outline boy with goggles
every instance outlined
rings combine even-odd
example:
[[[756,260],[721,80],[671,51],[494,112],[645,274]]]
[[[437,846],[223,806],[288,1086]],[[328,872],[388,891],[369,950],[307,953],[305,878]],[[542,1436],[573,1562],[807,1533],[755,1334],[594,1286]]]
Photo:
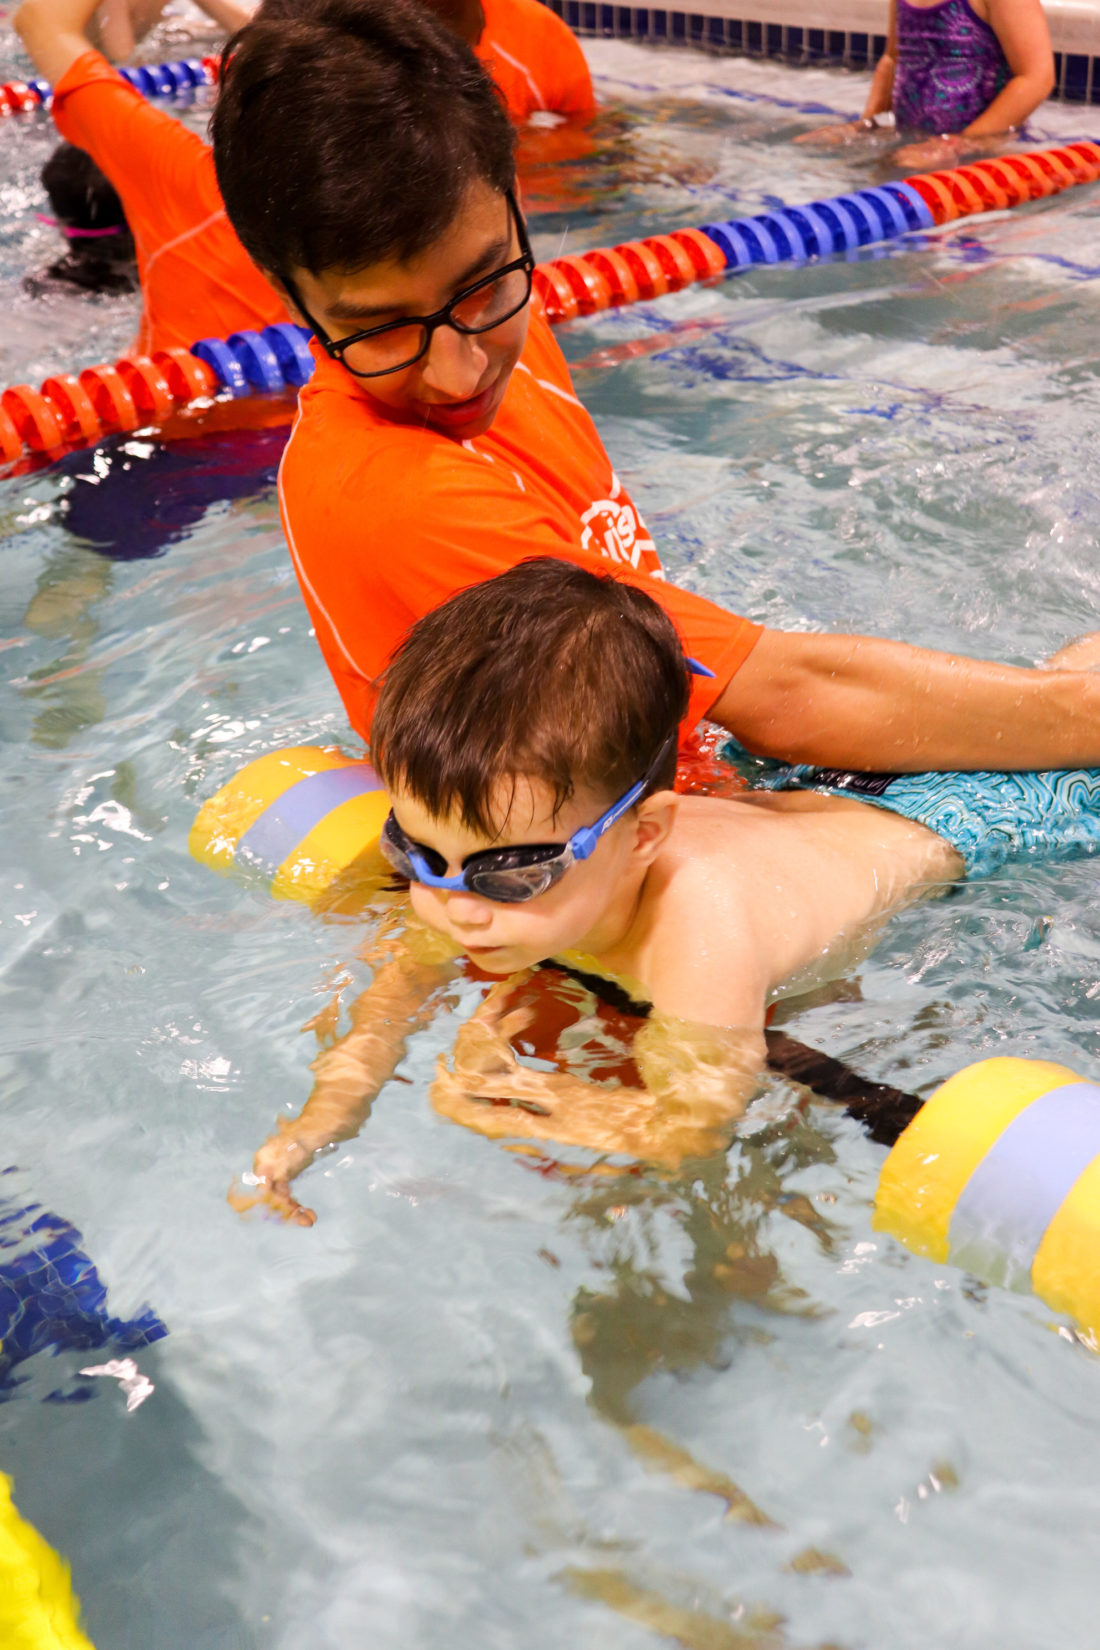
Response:
[[[535,559],[456,596],[415,626],[387,672],[373,726],[373,760],[393,802],[381,843],[390,864],[410,882],[403,926],[376,951],[374,981],[352,1010],[353,1030],[317,1060],[315,1089],[302,1114],[259,1150],[254,1169],[263,1202],[306,1224],[314,1218],[291,1197],[290,1182],[324,1146],[355,1134],[435,992],[470,963],[498,981],[455,1041],[453,1070],[441,1061],[431,1093],[437,1111],[491,1136],[547,1138],[670,1164],[720,1149],[755,1088],[765,1058],[764,1027],[770,1003],[817,986],[863,956],[889,913],[970,873],[987,875],[1011,856],[1100,851],[1100,770],[1055,773],[908,775],[786,769],[765,788],[734,799],[673,794],[676,734],[688,705],[691,668],[668,616],[646,593],[555,559]],[[530,971],[550,959],[609,980],[652,1009],[632,1048],[642,1086],[607,1088],[565,1071],[532,1071],[510,1046],[530,1017],[511,1003]],[[1100,661],[1100,636],[1058,655],[1057,668],[1094,668]]]

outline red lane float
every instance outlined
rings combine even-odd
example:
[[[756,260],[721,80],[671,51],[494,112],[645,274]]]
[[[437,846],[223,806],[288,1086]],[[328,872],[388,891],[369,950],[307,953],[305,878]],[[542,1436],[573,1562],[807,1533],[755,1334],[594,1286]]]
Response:
[[[5,408],[0,407],[0,459],[6,463],[14,462],[20,458],[24,449],[24,443],[16,425]]]
[[[102,432],[99,416],[87,391],[75,375],[63,374],[45,380],[41,388],[42,395],[52,406],[60,421],[65,441],[96,440]]]
[[[177,406],[184,406],[196,400],[209,398],[217,394],[221,386],[217,376],[209,365],[182,348],[176,347],[155,352],[151,359],[164,375]]]
[[[0,399],[0,407],[14,425],[23,445],[33,452],[45,452],[63,445],[62,428],[54,408],[42,393],[25,384],[5,391]]]

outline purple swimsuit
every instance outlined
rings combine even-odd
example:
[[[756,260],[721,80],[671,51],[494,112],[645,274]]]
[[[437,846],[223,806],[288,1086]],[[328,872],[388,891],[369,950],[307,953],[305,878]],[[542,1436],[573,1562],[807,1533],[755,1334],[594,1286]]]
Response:
[[[893,103],[897,126],[937,133],[958,133],[988,107],[1012,74],[995,31],[974,12],[968,0],[945,0],[928,7],[897,0],[897,53]]]

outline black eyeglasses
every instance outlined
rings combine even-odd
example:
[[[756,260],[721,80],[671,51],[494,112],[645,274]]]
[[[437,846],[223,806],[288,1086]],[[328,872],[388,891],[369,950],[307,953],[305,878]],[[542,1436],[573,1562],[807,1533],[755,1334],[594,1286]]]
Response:
[[[435,330],[445,325],[462,334],[474,335],[490,331],[520,312],[530,299],[535,262],[522,216],[510,189],[506,195],[511,221],[515,226],[522,255],[456,294],[446,305],[430,316],[411,316],[354,333],[334,342],[307,311],[292,279],[283,274],[283,285],[326,353],[357,377],[372,378],[403,370],[427,354]]]

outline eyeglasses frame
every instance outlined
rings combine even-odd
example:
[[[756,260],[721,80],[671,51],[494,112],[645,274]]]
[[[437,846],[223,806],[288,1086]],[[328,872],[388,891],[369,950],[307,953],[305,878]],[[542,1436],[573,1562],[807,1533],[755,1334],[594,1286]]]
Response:
[[[292,277],[284,273],[280,277],[281,282],[326,354],[357,378],[375,378],[406,370],[428,354],[434,334],[440,326],[449,326],[462,335],[473,336],[493,330],[520,312],[530,300],[535,261],[525,223],[512,189],[505,191],[511,221],[515,226],[520,247],[520,256],[456,293],[441,309],[428,316],[409,316],[356,332],[346,338],[333,340],[308,311]],[[523,270],[527,276],[527,290],[522,301],[515,309],[484,327],[467,327],[455,320],[452,310],[477,292],[516,270]],[[423,346],[417,354],[399,365],[364,373],[343,359],[349,348],[367,339],[410,326],[421,326],[426,330]]]

